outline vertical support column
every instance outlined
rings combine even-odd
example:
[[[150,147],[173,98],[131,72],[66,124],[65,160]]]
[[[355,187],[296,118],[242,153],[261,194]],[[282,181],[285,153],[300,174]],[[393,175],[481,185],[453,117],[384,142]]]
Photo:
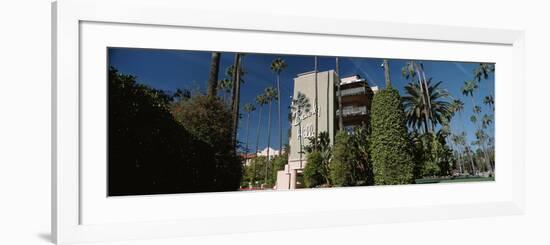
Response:
[[[295,169],[291,169],[290,172],[290,188],[291,190],[296,189],[296,183],[297,171]]]

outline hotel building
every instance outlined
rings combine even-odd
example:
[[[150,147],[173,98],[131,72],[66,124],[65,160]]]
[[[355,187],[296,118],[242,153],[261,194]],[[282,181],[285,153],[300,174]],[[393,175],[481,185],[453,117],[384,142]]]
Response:
[[[314,137],[317,128],[317,133],[328,132],[331,145],[334,141],[335,134],[339,129],[339,115],[337,87],[338,82],[340,82],[342,109],[343,126],[345,130],[352,130],[355,126],[368,123],[369,117],[370,106],[373,94],[378,91],[378,87],[370,87],[366,80],[357,75],[347,77],[339,78],[334,70],[319,72],[310,72],[299,74],[294,79],[294,87],[293,98],[297,97],[298,93],[304,94],[308,99],[311,105],[311,110],[299,119],[292,120],[291,133],[289,136],[289,141],[290,149],[288,163],[283,170],[277,172],[277,189],[291,189],[300,188],[302,184],[299,180],[307,161],[305,152],[300,152],[302,147],[309,144],[309,137]],[[317,107],[315,101],[315,80],[317,80]],[[317,117],[317,126],[314,118]]]

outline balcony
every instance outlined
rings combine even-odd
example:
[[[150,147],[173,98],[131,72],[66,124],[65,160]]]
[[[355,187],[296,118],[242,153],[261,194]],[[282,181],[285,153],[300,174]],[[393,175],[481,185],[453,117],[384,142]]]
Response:
[[[366,87],[358,87],[354,88],[342,89],[341,92],[342,96],[360,95],[365,94],[366,94]]]
[[[367,107],[365,106],[356,106],[352,107],[344,107],[342,113],[342,114],[344,117],[353,116],[358,116],[367,115]],[[337,110],[336,113],[337,116],[339,114],[339,110]]]

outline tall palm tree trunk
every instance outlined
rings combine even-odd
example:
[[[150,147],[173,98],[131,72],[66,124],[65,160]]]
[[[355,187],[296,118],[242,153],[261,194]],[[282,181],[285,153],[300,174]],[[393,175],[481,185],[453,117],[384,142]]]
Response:
[[[235,56],[235,62],[233,74],[233,92],[232,109],[233,123],[232,140],[233,146],[235,149],[235,153],[237,150],[237,135],[238,127],[239,111],[240,89],[240,72],[241,58],[241,54],[237,53]]]
[[[270,100],[269,104],[268,123],[268,128],[267,147],[267,161],[265,167],[265,178],[264,183],[268,184],[267,183],[268,170],[270,163],[270,144],[271,126],[271,108],[272,108],[271,104],[272,104]]]
[[[462,131],[463,132],[465,132],[465,127],[462,115],[462,114],[459,110],[459,119],[461,123]],[[465,147],[461,144],[460,143],[461,149],[461,154],[463,157],[464,151],[466,151]],[[471,163],[471,166],[473,167],[473,159],[468,153],[467,155]],[[474,171],[474,169],[472,168],[472,174]]]
[[[337,91],[338,89],[338,105],[339,113],[338,118],[339,126],[339,130],[343,130],[343,120],[342,101],[341,82],[339,68],[339,57],[336,57],[336,71],[338,78]]]
[[[432,132],[429,129],[429,123],[426,111],[424,114],[425,115],[424,122],[424,132],[427,133]]]
[[[474,160],[473,162],[473,157],[471,153],[470,155],[470,151],[467,147],[466,149],[466,152],[469,158],[470,158],[470,162],[471,166],[472,175],[475,175],[476,170]]]
[[[490,160],[486,151],[484,143],[485,140],[483,139],[478,139],[480,140],[480,144],[479,145],[481,149],[483,156],[485,164],[487,168],[490,172],[494,172],[494,171],[490,162]],[[474,95],[473,91],[472,94],[472,101],[474,108],[477,106],[475,102]],[[482,130],[481,129],[480,125],[476,121],[475,125],[478,131]],[[479,113],[477,112],[474,113],[479,117]]]
[[[424,115],[425,127],[426,133],[431,132],[429,133],[433,133],[434,129],[434,127],[433,123],[430,123],[431,108],[430,104],[430,100],[428,97],[428,89],[423,80],[423,78],[420,72],[420,68],[419,67],[416,63],[415,61],[411,61],[414,70],[417,75],[421,93],[422,95],[422,99],[424,102],[425,107],[424,110]]]
[[[386,89],[388,89],[392,87],[391,83],[390,74],[389,63],[387,59],[384,59],[383,61],[384,71],[385,83]]]
[[[315,87],[315,99],[314,104],[315,128],[314,147],[315,150],[317,150],[317,146],[318,144],[317,140],[318,130],[318,115],[319,111],[318,106],[318,58],[316,55],[314,58],[314,69],[315,75],[314,79]]]
[[[246,139],[245,150],[245,154],[248,155],[249,151],[248,147],[249,139],[249,131],[250,127],[249,129],[250,123],[250,113],[251,115],[250,111],[247,115],[247,124]]]
[[[259,109],[258,124],[257,129],[256,150],[256,154],[260,153],[259,152],[259,148],[260,134],[261,125],[262,113],[263,106],[260,105]]]
[[[457,154],[459,159],[460,165],[460,172],[462,175],[465,171],[465,169],[464,156],[462,154],[462,150],[460,145],[455,143],[457,150]]]
[[[463,174],[464,172],[464,164],[463,157],[460,153],[460,148],[458,145],[456,146],[458,158],[459,164],[459,170],[460,174]]]
[[[459,146],[451,139],[449,142],[453,151],[453,152],[457,159],[457,166],[460,173],[462,173],[463,169],[461,163],[461,156],[457,153],[459,153]]]
[[[259,109],[258,122],[256,140],[256,151],[255,149],[256,159],[257,159],[259,151],[260,130],[261,126],[262,110],[263,106],[261,105],[260,104]],[[256,167],[255,160],[252,165],[253,173],[252,181],[250,181],[254,184],[255,177],[256,171]]]
[[[281,154],[283,142],[282,136],[282,132],[281,113],[281,99],[282,97],[280,91],[280,75],[281,74],[277,73],[277,90],[278,114],[278,118],[279,136],[279,155]]]
[[[213,97],[217,95],[217,82],[219,70],[220,56],[222,55],[218,52],[212,52],[211,59],[210,69],[208,83],[208,89],[207,94],[209,97]]]
[[[430,94],[429,87],[428,85],[426,76],[421,66],[419,65],[417,65],[420,71],[419,76],[420,76],[422,80],[422,84],[424,85],[424,89],[425,97],[428,108],[429,116],[431,123],[431,128],[432,132],[435,132],[435,122],[432,109],[431,103],[431,99],[429,95]]]
[[[482,148],[482,152],[483,152],[487,168],[492,174],[494,171],[493,167],[490,161],[490,158],[487,152],[487,148],[485,143],[485,139],[481,140],[480,139],[480,144]]]

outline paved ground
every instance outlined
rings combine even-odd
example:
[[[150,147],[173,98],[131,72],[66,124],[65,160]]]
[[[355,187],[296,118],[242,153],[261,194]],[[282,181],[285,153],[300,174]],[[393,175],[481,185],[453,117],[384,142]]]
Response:
[[[471,182],[490,181],[494,181],[495,177],[458,177],[456,178],[436,178],[430,179],[432,178],[426,179],[417,179],[416,182],[418,184],[440,183],[446,183],[467,182]]]

